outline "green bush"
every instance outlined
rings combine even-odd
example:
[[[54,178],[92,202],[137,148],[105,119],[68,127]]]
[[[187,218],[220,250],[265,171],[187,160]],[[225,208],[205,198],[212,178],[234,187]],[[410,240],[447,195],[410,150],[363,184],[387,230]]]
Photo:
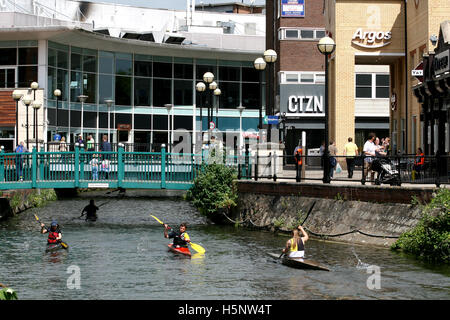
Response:
[[[439,191],[428,205],[423,206],[423,216],[415,228],[402,234],[399,238],[390,248],[396,250],[400,249],[416,256],[421,259],[431,262],[445,263],[450,264],[450,189],[440,189]]]
[[[236,170],[221,164],[212,163],[204,165],[200,170],[199,174],[195,180],[193,186],[187,191],[185,199],[189,201],[204,215],[208,215],[216,213],[221,209],[226,209],[228,210],[237,205],[237,191],[236,186],[232,181],[237,178],[237,174]]]

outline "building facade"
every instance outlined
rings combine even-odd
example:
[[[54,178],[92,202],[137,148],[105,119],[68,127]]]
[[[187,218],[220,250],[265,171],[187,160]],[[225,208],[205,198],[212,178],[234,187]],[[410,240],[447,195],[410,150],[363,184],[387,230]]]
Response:
[[[256,15],[189,12],[151,9],[109,4],[98,4],[73,1],[48,2],[45,6],[32,1],[22,1],[21,6],[4,6],[0,12],[2,28],[0,35],[0,87],[1,143],[9,149],[16,131],[15,124],[17,118],[18,128],[24,128],[26,108],[21,99],[18,103],[18,117],[14,116],[15,103],[11,96],[13,89],[19,89],[27,95],[32,81],[39,82],[37,99],[42,105],[37,126],[40,128],[39,139],[41,143],[52,142],[56,131],[70,143],[75,141],[75,137],[82,134],[84,141],[91,134],[96,142],[109,133],[109,141],[149,145],[148,149],[157,150],[162,143],[174,142],[174,130],[185,130],[194,138],[199,131],[208,131],[207,114],[208,107],[212,108],[214,126],[221,131],[257,130],[259,110],[264,103],[260,93],[259,75],[253,65],[254,59],[262,54],[264,41],[264,15]],[[221,95],[213,95],[213,90],[206,89],[203,93],[196,92],[196,84],[202,81],[205,72],[212,72]],[[257,25],[258,32],[246,33],[244,21]],[[236,26],[231,34],[220,22],[233,20]],[[26,132],[18,129],[18,140],[26,141]],[[192,139],[192,150],[204,141]],[[55,89],[62,91],[59,99],[54,95]],[[241,120],[240,106],[245,107]],[[85,100],[80,102],[80,96],[85,96]]]

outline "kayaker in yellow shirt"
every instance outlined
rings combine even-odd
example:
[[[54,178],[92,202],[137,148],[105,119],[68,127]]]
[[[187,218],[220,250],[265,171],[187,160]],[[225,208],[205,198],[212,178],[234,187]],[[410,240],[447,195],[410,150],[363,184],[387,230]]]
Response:
[[[302,258],[304,257],[305,249],[304,244],[308,241],[309,237],[307,233],[305,231],[302,226],[298,226],[297,228],[292,231],[292,238],[290,239],[286,242],[286,247],[282,250],[285,255],[286,253],[289,258]]]

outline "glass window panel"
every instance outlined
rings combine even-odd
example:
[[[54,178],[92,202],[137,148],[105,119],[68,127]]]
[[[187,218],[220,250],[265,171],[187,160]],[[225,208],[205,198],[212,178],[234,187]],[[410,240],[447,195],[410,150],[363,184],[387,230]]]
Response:
[[[370,87],[356,87],[356,98],[372,98],[372,88]]]
[[[153,105],[156,106],[162,107],[166,104],[172,103],[171,96],[171,80],[158,79],[154,79],[153,82]]]
[[[242,86],[242,106],[245,106],[246,108],[255,109],[259,109],[261,105],[260,93],[260,89],[259,84],[249,83],[243,83]]]
[[[68,85],[69,81],[68,78],[69,72],[66,70],[61,69],[57,69],[57,88],[61,91],[61,95],[59,98],[60,101],[67,101],[68,95]],[[56,99],[57,98],[53,96],[53,90],[52,93],[49,97],[52,97]]]
[[[297,39],[298,37],[298,30],[285,30],[285,37],[288,38],[293,38]]]
[[[168,115],[153,115],[153,129],[156,130],[167,130],[168,128]],[[167,136],[167,133],[166,134]],[[167,144],[167,141],[166,142]]]
[[[239,81],[240,79],[240,68],[236,67],[230,67],[222,66],[220,67],[219,68],[219,76],[221,81]]]
[[[323,74],[316,74],[316,83],[325,83],[325,75]]]
[[[56,57],[57,53],[56,50],[49,48],[48,51],[48,65],[51,66],[56,67]]]
[[[15,48],[0,48],[0,65],[16,65],[17,63],[17,49]]]
[[[183,79],[193,79],[193,65],[191,64],[174,64],[174,78]]]
[[[100,105],[105,103],[104,101],[108,99],[110,99],[114,100],[113,90],[114,86],[114,77],[111,75],[99,75],[99,101]]]
[[[134,72],[135,76],[150,77],[152,76],[152,62],[150,61],[135,61],[134,64]]]
[[[372,84],[372,75],[370,74],[356,74],[356,86],[371,86]]]
[[[56,88],[57,84],[57,70],[56,68],[48,67],[47,82],[47,95],[50,99],[54,99],[53,93]]]
[[[70,123],[71,127],[81,127],[81,111],[73,110],[71,110],[70,113]],[[59,118],[59,113],[58,116]]]
[[[303,73],[300,78],[302,83],[313,83],[314,81],[314,74]]]
[[[116,59],[116,74],[121,75],[131,75],[132,73],[132,61],[130,60]]]
[[[58,110],[58,125],[61,126],[68,126],[69,124],[69,114],[68,110],[61,109],[61,105],[59,103]],[[56,118],[56,115],[55,116]]]
[[[301,30],[301,38],[304,39],[313,39],[314,37],[314,30]]]
[[[86,128],[96,128],[97,126],[97,112],[84,111],[83,114],[83,127]]]
[[[32,82],[38,80],[38,67],[36,66],[19,66],[18,69],[18,86],[21,87],[29,87]]]
[[[130,105],[132,104],[131,99],[131,82],[132,78],[130,77],[116,76],[115,81],[115,104],[118,105]]]
[[[172,78],[172,63],[156,62],[154,62],[153,65],[153,76],[155,77],[168,78]]]
[[[82,66],[81,61],[82,57],[80,54],[72,53],[71,56],[71,70],[74,71],[80,71],[82,70]]]
[[[380,75],[376,75],[376,86],[389,86],[389,80],[390,76],[388,75],[382,75],[378,74]]]
[[[174,83],[174,104],[177,105],[181,105],[188,106],[193,105],[193,83],[191,79],[191,81],[179,80],[175,80]]]
[[[196,68],[196,79],[203,81],[203,75],[207,72],[212,72],[216,80],[217,76],[217,70],[216,66],[206,65],[197,65]]]
[[[109,56],[100,56],[99,59],[99,72],[102,73],[113,74],[114,60],[114,58]]]
[[[221,108],[235,108],[240,105],[239,83],[231,82],[222,82],[221,85],[221,89],[222,93],[220,97],[220,104]]]
[[[38,62],[38,48],[19,48],[19,64],[28,65],[33,64],[37,64]]]
[[[260,72],[262,71],[259,71],[254,68],[243,67],[241,70],[242,70],[242,81],[251,82],[259,82],[260,78]]]
[[[70,87],[70,101],[73,102],[78,102],[78,96],[82,94],[82,83],[83,79],[82,74],[81,72],[71,72]]]
[[[149,78],[135,78],[134,81],[134,105],[137,106],[150,106],[151,104],[151,79]]]
[[[326,34],[324,30],[316,30],[316,37],[317,39],[321,39],[321,38],[325,37]]]
[[[90,56],[84,55],[83,58],[83,71],[86,72],[97,72],[97,57],[95,56]]]
[[[84,73],[83,76],[83,94],[87,96],[86,103],[96,103],[96,79],[97,75],[96,74],[88,73]]]
[[[174,116],[174,129],[176,130],[178,129],[193,130],[193,117],[191,116]]]
[[[376,98],[389,98],[389,87],[377,87],[376,90]]]
[[[60,68],[68,69],[68,53],[61,51],[57,51],[57,67]]]
[[[115,115],[116,120],[115,118],[116,129],[119,124],[132,124],[132,114],[124,113],[120,113],[116,112]]]
[[[297,83],[298,81],[298,74],[286,74],[286,82],[293,82]]]
[[[151,115],[134,114],[134,129],[144,129],[151,130]]]

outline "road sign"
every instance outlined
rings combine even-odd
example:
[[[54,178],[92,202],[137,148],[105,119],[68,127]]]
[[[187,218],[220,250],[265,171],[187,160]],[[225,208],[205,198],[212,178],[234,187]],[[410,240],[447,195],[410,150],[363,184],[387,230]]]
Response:
[[[415,77],[421,82],[425,81],[424,80],[423,73],[423,61],[422,61],[411,71],[411,75],[414,77]]]
[[[267,120],[268,122],[268,124],[274,125],[278,125],[279,123],[279,117],[277,116],[271,116],[269,115]]]
[[[216,127],[214,122],[212,120],[209,124],[209,128],[211,129],[215,129],[215,127]]]

